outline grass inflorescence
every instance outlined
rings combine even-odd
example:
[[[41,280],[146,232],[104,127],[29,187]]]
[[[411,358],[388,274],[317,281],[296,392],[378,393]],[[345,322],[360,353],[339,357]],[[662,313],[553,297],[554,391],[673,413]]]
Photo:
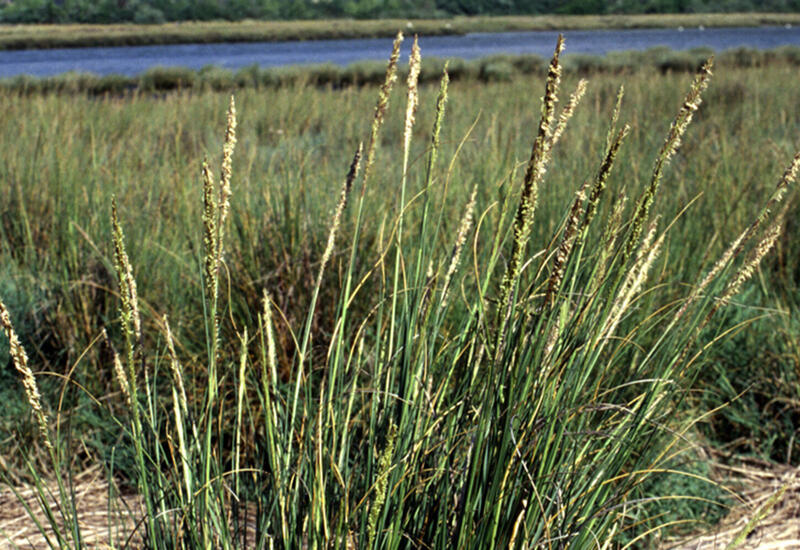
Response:
[[[404,101],[398,101],[398,35],[371,116],[356,117],[376,90],[322,91],[307,87],[275,92],[267,110],[260,93],[216,94],[76,101],[74,113],[60,110],[63,97],[2,95],[9,116],[20,116],[16,140],[36,147],[24,160],[5,149],[8,205],[0,222],[4,258],[53,282],[46,317],[53,338],[65,346],[56,353],[15,332],[6,304],[0,301],[0,318],[53,468],[48,472],[29,467],[53,546],[79,547],[83,538],[68,485],[73,442],[47,421],[48,410],[81,419],[81,407],[42,398],[22,345],[53,366],[70,365],[62,379],[76,405],[85,397],[118,436],[111,444],[94,446],[112,481],[125,484],[141,498],[134,529],[114,541],[138,540],[148,548],[368,548],[627,547],[653,543],[673,500],[687,498],[653,482],[662,472],[674,473],[685,455],[687,435],[705,415],[690,393],[703,378],[703,362],[727,331],[755,274],[786,290],[791,273],[767,255],[770,250],[797,250],[785,236],[789,191],[800,164],[791,136],[775,136],[748,185],[771,190],[760,209],[726,188],[708,202],[697,195],[710,179],[744,178],[734,152],[709,168],[714,149],[738,150],[737,133],[723,133],[709,105],[747,93],[763,81],[761,72],[736,73],[709,89],[710,63],[702,65],[694,80],[671,76],[685,91],[633,75],[622,94],[614,77],[588,83],[564,72],[560,38],[543,83],[541,108],[531,105],[529,84],[453,85],[443,68],[439,86],[428,89],[419,82],[426,60],[413,48]],[[651,96],[675,106],[663,139],[646,123],[656,117],[651,106],[627,107]],[[791,71],[770,67],[773,85],[762,93],[776,94]],[[219,180],[214,176],[206,150],[221,150]],[[59,479],[56,508],[44,480]],[[784,121],[794,116],[786,101],[774,104]],[[733,124],[746,125],[753,113],[728,114]],[[498,109],[475,120],[475,102]],[[95,434],[76,434],[86,450]],[[738,232],[730,247],[713,241]],[[575,90],[559,109],[563,89]]]

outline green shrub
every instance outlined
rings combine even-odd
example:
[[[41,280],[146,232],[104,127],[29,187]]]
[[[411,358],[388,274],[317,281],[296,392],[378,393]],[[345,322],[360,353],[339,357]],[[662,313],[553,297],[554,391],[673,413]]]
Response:
[[[136,9],[133,18],[133,22],[139,24],[161,24],[167,22],[163,12],[154,6],[146,3],[140,3]]]

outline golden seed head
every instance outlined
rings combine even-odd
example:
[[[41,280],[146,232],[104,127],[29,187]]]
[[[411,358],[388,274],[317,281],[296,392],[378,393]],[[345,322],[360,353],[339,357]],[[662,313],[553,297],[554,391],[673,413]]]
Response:
[[[218,209],[213,172],[208,164],[207,159],[204,159],[202,167],[203,185],[203,225],[204,229],[203,240],[205,250],[204,261],[204,271],[207,297],[210,301],[215,291],[213,282],[216,276],[216,268],[217,248],[216,244],[217,234],[217,215]]]
[[[267,348],[268,354],[268,361],[270,369],[270,373],[273,383],[277,383],[277,352],[273,328],[273,323],[269,295],[265,288],[262,299],[263,305],[262,317],[264,329],[266,333]]]
[[[170,365],[173,377],[173,382],[176,387],[181,408],[185,414],[188,411],[187,400],[185,388],[182,375],[182,368],[176,353],[174,343],[174,339],[167,316],[165,315],[163,319],[164,325],[164,329],[170,361]]]
[[[626,258],[630,257],[638,242],[642,229],[648,218],[650,209],[658,189],[663,170],[679,147],[683,136],[701,102],[701,96],[707,87],[711,76],[711,67],[714,59],[709,59],[699,70],[689,91],[678,113],[672,123],[664,143],[655,161],[650,183],[637,204],[636,212],[631,225],[632,230],[625,247],[624,254]]]
[[[449,75],[447,71],[447,62],[445,65],[440,83],[440,88],[436,103],[436,112],[431,139],[434,153],[439,147],[442,121],[444,116],[448,92],[449,79]]]
[[[545,94],[542,100],[541,115],[538,132],[533,144],[523,183],[521,196],[513,226],[513,238],[511,257],[501,284],[498,314],[504,318],[510,302],[511,292],[518,279],[523,262],[523,255],[526,250],[531,231],[538,198],[538,186],[545,173],[550,156],[550,139],[555,107],[561,76],[561,69],[559,58],[564,46],[563,36],[559,35],[556,47],[549,68],[545,88]]]

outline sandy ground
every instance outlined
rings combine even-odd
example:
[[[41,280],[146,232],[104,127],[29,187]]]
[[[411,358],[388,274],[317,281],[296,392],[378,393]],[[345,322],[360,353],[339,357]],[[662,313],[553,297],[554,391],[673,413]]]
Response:
[[[738,459],[732,465],[716,464],[714,477],[737,493],[742,501],[711,531],[687,538],[663,541],[660,550],[728,550],[735,539],[741,541],[734,547],[741,550],[767,550],[800,549],[800,469],[789,466],[772,464],[751,459]],[[125,547],[140,549],[142,526],[137,530],[133,518],[142,518],[140,500],[134,495],[120,495],[116,488],[110,487],[103,470],[96,468],[85,471],[74,479],[74,495],[84,548],[105,549]],[[32,549],[49,548],[47,536],[55,547],[59,545],[39,504],[36,490],[30,486],[13,489],[3,486],[0,496],[0,548]],[[63,525],[58,508],[55,504],[58,487],[52,482],[44,490],[52,496],[48,501],[57,524]],[[32,521],[29,510],[33,512],[37,521]]]

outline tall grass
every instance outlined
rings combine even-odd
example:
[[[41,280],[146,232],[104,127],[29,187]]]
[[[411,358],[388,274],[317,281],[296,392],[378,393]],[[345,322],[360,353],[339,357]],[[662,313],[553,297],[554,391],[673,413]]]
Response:
[[[634,115],[629,126],[625,102],[641,100],[642,87],[609,94],[603,120],[589,123],[581,102],[586,84],[578,81],[569,101],[564,102],[560,40],[550,65],[537,123],[528,114],[508,122],[535,132],[525,168],[519,171],[497,134],[500,120],[493,118],[480,146],[470,150],[465,140],[448,142],[447,122],[463,109],[444,71],[439,89],[419,90],[416,53],[410,61],[405,107],[394,97],[399,37],[372,118],[358,124],[349,109],[339,120],[337,135],[367,135],[350,160],[308,157],[267,138],[274,128],[262,128],[263,146],[237,124],[237,111],[247,121],[249,99],[230,103],[227,119],[216,119],[216,133],[225,128],[219,180],[205,161],[200,185],[187,185],[164,159],[183,158],[185,143],[202,135],[188,103],[156,127],[152,144],[163,164],[154,171],[175,184],[169,191],[196,203],[185,212],[134,171],[117,171],[101,158],[114,159],[115,141],[91,148],[92,173],[117,174],[120,200],[109,205],[118,313],[106,312],[111,339],[124,343],[113,371],[127,408],[113,417],[135,459],[127,474],[143,499],[144,513],[137,529],[147,548],[401,548],[423,546],[442,548],[629,547],[644,543],[661,525],[658,507],[681,495],[644,491],[684,451],[683,438],[699,418],[674,415],[698,376],[707,340],[719,337],[715,323],[780,237],[785,214],[777,210],[800,165],[800,156],[784,155],[785,173],[775,170],[763,208],[743,207],[754,217],[730,246],[703,254],[683,249],[681,224],[696,214],[663,188],[672,164],[689,163],[678,150],[695,145],[691,127],[712,72],[709,61],[691,82],[665,138],[645,136]],[[262,188],[260,197],[246,196],[247,182],[258,173],[259,147],[273,147],[274,186],[296,184],[297,173],[340,173],[338,194],[317,254],[304,250],[315,227],[296,218],[298,196]],[[168,256],[145,234],[164,219],[187,229],[163,231],[177,242],[190,241],[195,254],[182,257],[168,288],[185,287],[171,325],[164,317],[172,300],[139,298],[162,283],[155,265]],[[38,223],[41,214],[20,191],[15,210],[26,217],[3,224],[15,260],[36,265],[34,252],[48,245]],[[80,160],[52,151],[43,157],[43,170],[72,175],[66,200],[76,204],[96,193],[77,182]],[[47,515],[58,536],[52,546],[77,547],[82,539],[66,484],[60,494],[62,521]],[[321,152],[331,146],[319,140],[320,108],[289,103],[306,125],[301,142]],[[57,480],[68,476],[67,447],[42,419],[40,423]],[[0,318],[11,343],[12,360],[30,388],[34,379],[4,304]],[[78,238],[98,246],[80,222],[64,223],[65,258],[80,262]],[[258,268],[257,256],[286,253],[280,276],[236,270]],[[542,214],[545,193],[564,182],[573,183],[558,194],[561,216]],[[277,227],[268,232],[250,212],[256,200]],[[142,123],[123,103],[105,102],[133,125]],[[57,118],[37,128],[43,144],[62,122]],[[632,141],[644,142],[645,159],[626,151]],[[134,206],[146,213],[147,224],[135,224]],[[285,286],[292,268],[300,272],[295,286]],[[586,155],[583,138],[600,135]],[[361,93],[346,92],[345,102],[361,102]],[[513,96],[498,101],[529,103],[529,97]],[[77,315],[90,309],[78,302],[69,306]],[[254,231],[272,238],[244,242]],[[46,472],[30,471],[40,488]],[[37,98],[34,105],[46,110],[50,98]],[[282,296],[286,292],[308,292],[305,297]],[[633,185],[646,172],[646,186]]]

